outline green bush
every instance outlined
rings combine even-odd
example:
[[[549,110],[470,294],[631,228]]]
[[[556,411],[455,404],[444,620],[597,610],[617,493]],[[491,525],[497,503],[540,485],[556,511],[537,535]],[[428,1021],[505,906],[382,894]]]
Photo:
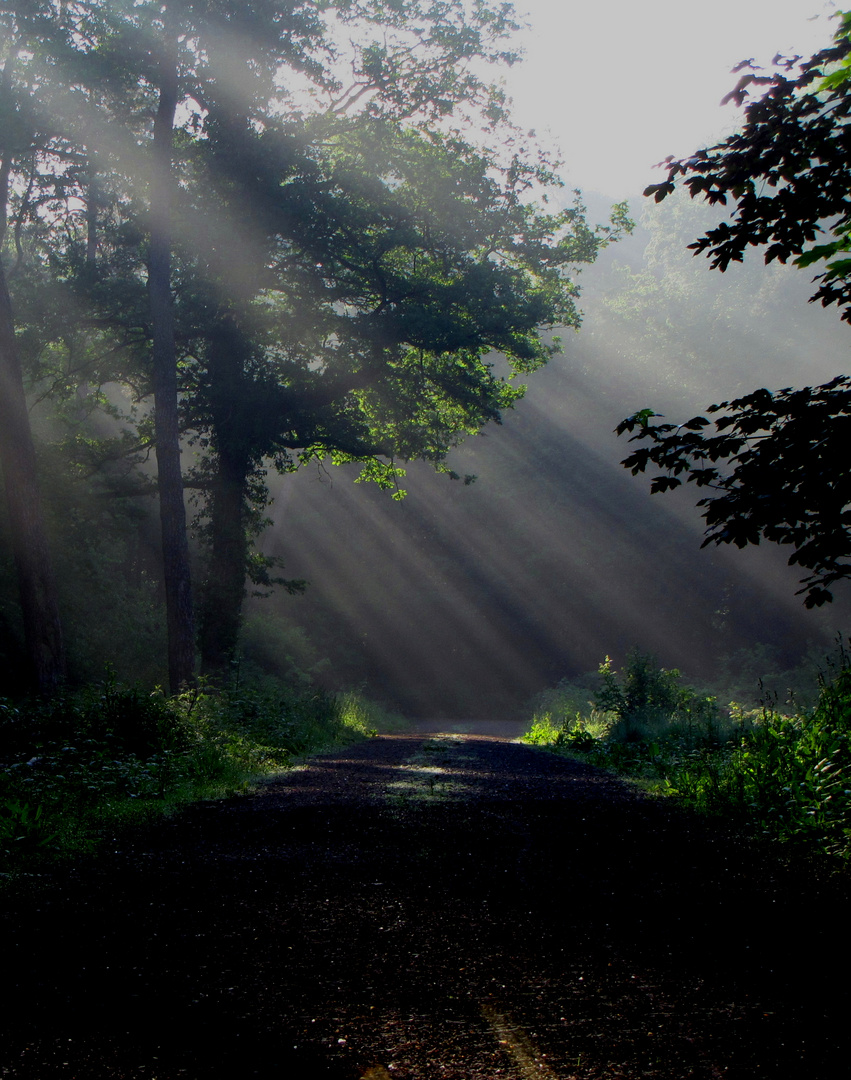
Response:
[[[522,737],[523,741],[531,745],[548,746],[555,746],[560,730],[560,726],[554,722],[549,712],[534,714],[529,727]]]
[[[106,679],[77,691],[65,691],[48,700],[34,702],[22,708],[7,701],[0,703],[0,737],[6,752],[22,749],[43,749],[67,741],[91,741],[102,745],[117,755],[128,754],[143,757],[186,748],[192,737],[179,709],[160,692],[147,693],[136,687],[120,686],[109,674]]]
[[[374,735],[377,721],[390,725],[393,716],[355,693],[337,696],[314,690],[303,692],[269,679],[262,690],[235,686],[216,692],[202,686],[173,698],[118,684],[111,675],[99,683],[46,700],[16,703],[0,698],[0,863],[10,870],[38,859],[88,849],[124,823],[151,819],[193,800],[237,793],[261,776],[287,769],[294,757]]]
[[[276,680],[309,691],[313,682],[328,668],[329,661],[320,655],[302,627],[289,623],[280,613],[254,609],[247,613],[240,635],[240,660],[243,679],[262,681],[262,676],[271,676]]]
[[[604,682],[595,702],[608,708],[612,726],[592,728],[589,718],[578,717],[556,726],[548,715],[534,717],[525,740],[562,752],[579,753],[585,760],[643,781],[652,791],[676,797],[691,807],[745,824],[766,836],[807,844],[812,848],[845,859],[851,857],[851,667],[847,661],[830,680],[822,680],[815,706],[787,716],[773,709],[745,710],[733,703],[725,715],[713,701],[680,684],[680,673],[664,671],[647,656],[633,654],[621,679],[607,660],[601,668]]]
[[[408,722],[403,716],[387,705],[366,698],[360,693],[349,691],[338,695],[341,711],[340,718],[345,732],[349,731],[356,736],[369,736],[377,733],[386,734],[402,732],[409,728]]]
[[[202,690],[190,692],[181,699],[187,716],[193,716],[196,724],[202,724],[209,739],[214,731],[229,741],[235,753],[246,753],[235,748],[239,745],[255,747],[254,751],[285,764],[291,756],[298,756],[374,734],[373,730],[360,715],[353,713],[347,698],[318,690],[302,693],[271,681],[261,689],[236,685],[213,693]]]
[[[810,839],[823,848],[842,855],[851,852],[851,669],[845,667],[832,682],[823,685],[816,707],[788,717],[768,710],[731,751],[726,779],[730,795],[767,832],[790,838]]]
[[[634,650],[629,656],[624,674],[619,676],[608,656],[599,668],[602,684],[593,703],[598,710],[613,713],[616,719],[608,735],[614,741],[637,741],[671,732],[672,728],[712,730],[718,726],[720,715],[715,699],[681,684],[682,675],[677,669],[663,669],[652,656]]]
[[[56,834],[51,829],[42,807],[14,798],[0,799],[0,851],[6,856],[43,848],[55,840]]]

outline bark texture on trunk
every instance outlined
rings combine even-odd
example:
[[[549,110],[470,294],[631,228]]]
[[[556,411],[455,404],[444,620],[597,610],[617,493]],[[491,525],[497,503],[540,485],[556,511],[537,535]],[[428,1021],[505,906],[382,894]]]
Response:
[[[193,682],[195,674],[195,644],[193,607],[179,436],[177,370],[171,291],[171,249],[172,149],[174,120],[178,97],[177,59],[173,56],[162,63],[159,104],[154,126],[151,196],[151,230],[148,272],[153,345],[153,379],[156,451],[167,618],[169,682],[172,693]]]
[[[0,459],[2,463],[14,557],[18,579],[27,651],[32,669],[32,680],[40,692],[50,693],[61,683],[65,674],[65,662],[58,603],[41,504],[35,453],[14,329],[12,306],[4,270],[0,262]]]

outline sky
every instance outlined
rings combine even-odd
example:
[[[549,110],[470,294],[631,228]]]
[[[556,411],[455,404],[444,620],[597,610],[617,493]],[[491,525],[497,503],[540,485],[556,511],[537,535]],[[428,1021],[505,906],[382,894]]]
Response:
[[[716,140],[734,128],[738,111],[732,104],[720,108],[721,98],[732,89],[737,77],[729,73],[734,65],[750,56],[767,65],[776,52],[793,51],[806,57],[830,42],[835,22],[828,17],[837,7],[828,0],[667,0],[613,0],[596,5],[583,0],[515,0],[518,12],[526,11],[531,28],[522,38],[527,60],[507,73],[506,84],[515,104],[515,116],[522,125],[553,136],[568,167],[564,174],[569,185],[619,199],[639,196],[646,185],[663,180],[663,171],[652,167],[669,155],[683,156]]]

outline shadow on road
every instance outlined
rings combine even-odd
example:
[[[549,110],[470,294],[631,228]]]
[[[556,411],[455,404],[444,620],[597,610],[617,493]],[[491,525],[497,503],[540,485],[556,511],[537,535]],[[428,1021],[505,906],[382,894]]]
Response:
[[[49,888],[5,905],[2,933],[6,988],[13,994],[4,1016],[3,1077],[230,1079],[236,1077],[440,1080],[639,1080],[826,1079],[844,1075],[849,1047],[847,981],[827,976],[846,971],[845,892],[836,882],[820,885],[688,817],[586,767],[503,740],[387,737],[321,760],[250,797],[196,808],[171,824],[117,844],[111,856],[52,881]]]

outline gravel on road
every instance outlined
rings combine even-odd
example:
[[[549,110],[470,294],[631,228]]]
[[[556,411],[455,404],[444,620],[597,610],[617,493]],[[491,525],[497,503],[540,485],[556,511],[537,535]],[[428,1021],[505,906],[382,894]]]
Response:
[[[776,849],[757,847],[589,766],[482,734],[381,736],[342,752],[320,757],[241,798],[199,805],[161,826],[120,839],[107,854],[46,878],[42,888],[4,897],[0,927],[7,1004],[0,1041],[0,1077],[87,1078],[337,1080],[614,1080],[623,1079],[833,1080],[847,1073],[851,1041],[848,980],[847,881],[779,862]]]

